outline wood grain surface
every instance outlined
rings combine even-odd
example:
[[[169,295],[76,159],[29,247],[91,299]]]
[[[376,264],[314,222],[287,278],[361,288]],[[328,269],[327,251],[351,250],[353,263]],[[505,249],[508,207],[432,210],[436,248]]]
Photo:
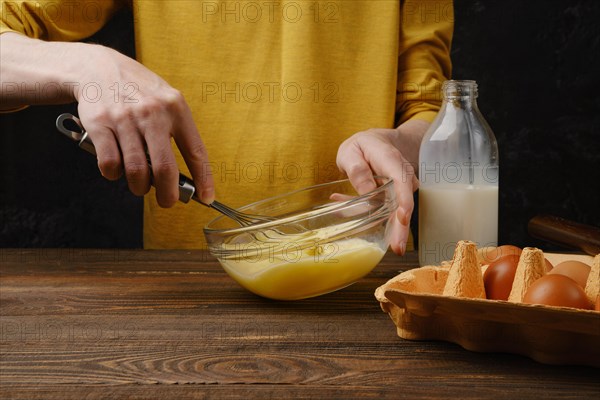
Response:
[[[404,257],[388,254],[373,272],[353,286],[328,295],[296,302],[278,302],[257,297],[238,286],[207,253],[200,251],[147,251],[55,249],[19,250],[1,249],[0,260],[0,399],[324,399],[475,398],[538,399],[600,398],[600,369],[574,366],[547,366],[516,355],[472,353],[450,343],[405,341],[397,337],[392,321],[383,313],[373,295],[376,288],[401,271],[418,266],[414,252]]]

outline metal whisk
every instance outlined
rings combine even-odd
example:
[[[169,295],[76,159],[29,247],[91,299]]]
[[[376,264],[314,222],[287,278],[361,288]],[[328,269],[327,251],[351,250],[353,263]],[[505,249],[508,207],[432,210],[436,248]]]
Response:
[[[245,213],[232,208],[216,200],[209,204],[202,202],[196,195],[196,190],[194,185],[192,179],[180,173],[179,178],[179,202],[188,203],[191,199],[207,207],[212,208],[224,215],[236,221],[239,225],[243,227],[259,223],[274,221],[277,218],[265,216]]]
[[[234,220],[243,227],[259,223],[266,222],[274,221],[276,218],[265,216],[245,213],[232,208],[226,205],[215,200],[211,203],[207,205],[197,200],[194,196],[193,199],[207,206],[216,210],[222,214]]]
[[[216,210],[226,216],[234,220],[242,227],[264,222],[270,222],[277,218],[243,213],[215,200],[209,204],[204,203],[197,197],[196,189],[192,179],[180,173],[179,176],[179,201],[186,203],[193,200],[205,206]],[[78,117],[68,113],[64,113],[57,118],[56,125],[57,129],[71,139],[78,142],[79,147],[96,156],[95,147],[88,134],[85,130]],[[80,131],[74,131],[65,127],[65,121],[72,121],[79,127]],[[150,165],[150,157],[147,155],[148,164]]]

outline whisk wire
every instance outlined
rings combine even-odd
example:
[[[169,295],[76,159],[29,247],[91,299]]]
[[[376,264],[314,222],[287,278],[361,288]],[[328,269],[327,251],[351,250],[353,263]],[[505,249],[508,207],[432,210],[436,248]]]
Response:
[[[258,223],[269,222],[275,220],[275,218],[266,216],[243,213],[215,200],[209,206],[214,209],[226,216],[234,220],[238,223],[243,227]]]

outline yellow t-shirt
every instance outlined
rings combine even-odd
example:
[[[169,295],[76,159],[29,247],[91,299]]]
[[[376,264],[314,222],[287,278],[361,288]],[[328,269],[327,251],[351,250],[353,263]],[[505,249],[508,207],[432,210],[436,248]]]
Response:
[[[416,118],[431,121],[440,107],[439,90],[442,82],[450,76],[449,52],[453,26],[452,1],[341,0],[215,1],[171,0],[167,1],[135,0],[127,6],[133,7],[137,59],[182,92],[191,108],[200,133],[208,149],[218,200],[235,207],[305,186],[341,178],[335,160],[338,146],[353,133],[371,128],[391,128],[409,119]],[[71,2],[10,0],[2,3],[0,32],[14,31],[45,40],[79,40],[96,32],[122,4],[117,1],[82,0]],[[144,247],[149,248],[205,248],[202,228],[217,213],[194,203],[161,210],[152,191],[144,199]],[[189,175],[181,156],[177,153],[180,170]]]

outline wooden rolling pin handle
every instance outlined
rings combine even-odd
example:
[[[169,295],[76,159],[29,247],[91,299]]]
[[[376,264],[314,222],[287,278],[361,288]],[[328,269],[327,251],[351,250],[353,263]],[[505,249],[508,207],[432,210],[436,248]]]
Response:
[[[531,219],[528,224],[528,230],[530,235],[536,238],[549,241],[558,245],[579,249],[588,254],[595,255],[600,253],[600,228],[582,224],[554,216],[544,215],[540,215]]]

